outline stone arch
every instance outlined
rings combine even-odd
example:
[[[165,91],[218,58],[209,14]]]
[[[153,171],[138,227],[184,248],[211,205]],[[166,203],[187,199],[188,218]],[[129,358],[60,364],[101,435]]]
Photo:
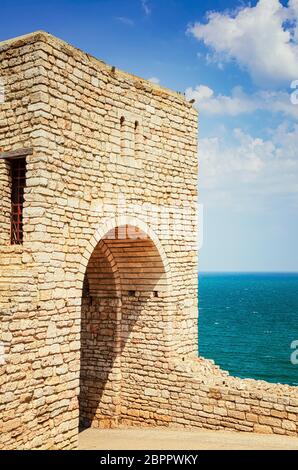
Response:
[[[170,285],[170,270],[165,252],[156,235],[147,224],[134,217],[122,216],[111,220],[101,225],[88,244],[84,252],[80,270],[81,274],[80,283],[85,276],[89,276],[90,295],[89,299],[82,299],[81,312],[81,368],[80,391],[80,422],[83,427],[96,426],[106,427],[117,424],[121,416],[121,406],[123,401],[130,401],[136,393],[143,394],[148,380],[144,374],[144,365],[149,371],[157,359],[163,362],[168,346],[168,323],[171,311],[169,299]]]
[[[81,290],[87,266],[90,258],[94,250],[98,244],[109,232],[117,227],[126,225],[138,228],[143,231],[154,244],[161,258],[167,280],[168,289],[171,290],[171,274],[170,267],[166,253],[157,235],[150,227],[150,226],[140,219],[136,217],[125,215],[112,218],[100,225],[88,242],[82,255],[78,272],[78,281],[81,282]]]

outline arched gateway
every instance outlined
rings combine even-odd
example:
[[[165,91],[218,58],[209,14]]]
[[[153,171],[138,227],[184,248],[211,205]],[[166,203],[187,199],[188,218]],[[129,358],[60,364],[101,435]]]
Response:
[[[165,254],[155,234],[141,221],[124,217],[118,219],[118,225],[109,230],[97,243],[89,259],[85,272],[82,291],[81,330],[80,388],[79,405],[81,426],[108,426],[117,424],[121,416],[121,408],[130,407],[130,401],[134,402],[136,397],[142,401],[150,377],[154,376],[155,363],[165,361],[169,340],[170,311],[169,293],[169,269]],[[99,237],[103,230],[99,230],[92,242]],[[146,412],[146,404],[142,411]]]

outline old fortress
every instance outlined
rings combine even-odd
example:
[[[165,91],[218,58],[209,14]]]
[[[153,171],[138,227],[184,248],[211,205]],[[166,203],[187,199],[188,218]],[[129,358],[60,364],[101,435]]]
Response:
[[[218,429],[297,435],[298,413],[298,393],[295,387],[231,377],[208,360],[198,357],[198,305],[197,188],[198,184],[197,133],[197,113],[183,96],[112,67],[44,32],[37,32],[0,43],[0,76],[5,88],[5,98],[0,107],[0,449],[76,449],[79,430],[87,426],[102,427],[155,426]]]

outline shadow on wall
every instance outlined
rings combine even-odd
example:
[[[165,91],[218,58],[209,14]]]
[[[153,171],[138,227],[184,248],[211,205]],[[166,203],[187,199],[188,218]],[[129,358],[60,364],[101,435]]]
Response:
[[[157,247],[141,230],[131,226],[122,226],[111,231],[98,243],[91,256],[86,271],[82,296],[81,331],[81,361],[79,405],[80,409],[80,430],[89,427],[109,427],[117,424],[119,418],[121,400],[134,401],[135,396],[140,396],[146,385],[146,362],[155,361],[163,348],[157,348],[164,340],[164,333],[157,325],[156,316],[162,312],[166,301],[167,283],[165,269]]]

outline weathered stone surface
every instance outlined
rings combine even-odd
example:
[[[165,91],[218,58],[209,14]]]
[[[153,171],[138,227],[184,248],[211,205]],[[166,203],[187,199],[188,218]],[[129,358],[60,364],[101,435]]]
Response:
[[[24,241],[22,245],[10,245],[11,186],[9,162],[0,157],[0,310],[1,316],[0,397],[0,447],[10,449],[70,449],[76,446],[79,422],[98,427],[112,427],[120,425],[201,427],[287,434],[297,434],[298,396],[296,388],[231,377],[210,361],[197,357],[197,114],[182,96],[111,67],[45,33],[39,32],[0,44],[0,74],[6,86],[6,102],[0,105],[0,148],[5,152],[33,147],[33,154],[26,155],[27,173],[24,207]]]

